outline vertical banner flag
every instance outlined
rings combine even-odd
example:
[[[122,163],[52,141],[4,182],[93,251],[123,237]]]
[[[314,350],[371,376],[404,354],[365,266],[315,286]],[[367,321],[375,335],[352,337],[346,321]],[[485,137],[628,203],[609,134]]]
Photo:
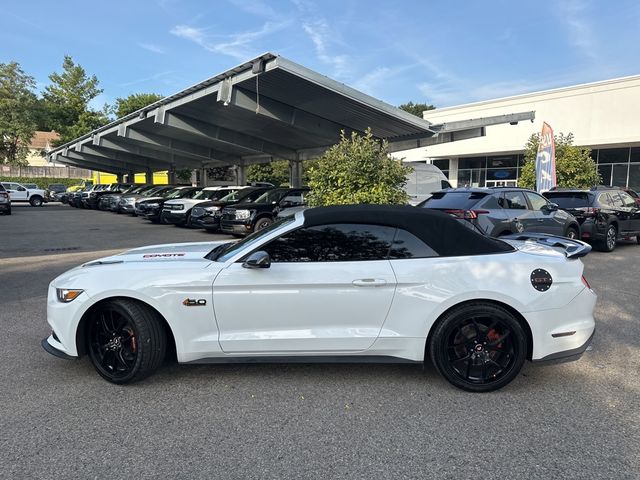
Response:
[[[556,186],[555,142],[552,128],[547,123],[543,123],[543,125],[537,152],[535,165],[536,169],[536,187],[538,192],[547,191]]]

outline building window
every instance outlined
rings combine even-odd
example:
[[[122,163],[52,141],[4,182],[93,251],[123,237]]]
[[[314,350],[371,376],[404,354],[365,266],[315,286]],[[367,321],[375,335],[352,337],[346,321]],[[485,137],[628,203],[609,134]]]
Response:
[[[640,163],[637,163],[630,165],[629,172],[629,176],[628,187],[636,191],[640,191]]]
[[[466,158],[460,158],[458,162],[458,168],[461,169],[485,168],[486,164],[486,157],[470,157]]]
[[[638,147],[634,147],[636,148],[631,148],[630,153],[630,162],[632,163],[636,163],[640,162],[640,148]]]
[[[600,174],[602,178],[602,184],[605,185],[610,185],[611,181],[612,165],[608,164],[599,164],[598,167],[598,171]]]
[[[493,156],[487,157],[487,168],[496,168],[517,167],[518,163],[518,155],[504,155],[500,156]]]
[[[629,159],[629,148],[616,148],[612,149],[600,149],[598,159],[598,164],[623,163],[628,163]]]
[[[449,159],[437,159],[439,160],[434,160],[433,159],[432,164],[444,172],[449,170]]]

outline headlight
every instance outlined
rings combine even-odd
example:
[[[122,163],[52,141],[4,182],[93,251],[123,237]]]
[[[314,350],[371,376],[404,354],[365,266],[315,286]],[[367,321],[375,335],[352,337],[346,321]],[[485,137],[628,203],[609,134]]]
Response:
[[[66,289],[56,288],[58,301],[64,303],[68,303],[72,301],[80,295],[84,291],[80,289]]]
[[[155,208],[159,207],[159,203],[148,203],[145,205],[149,208]]]
[[[205,207],[204,210],[208,212],[215,212],[220,210],[220,207],[218,206],[211,206],[209,207]]]
[[[135,200],[135,198],[127,198],[126,201],[126,203],[130,204],[134,204]]]
[[[250,218],[251,214],[250,210],[242,209],[240,210],[236,210],[236,218],[239,219],[246,219]]]

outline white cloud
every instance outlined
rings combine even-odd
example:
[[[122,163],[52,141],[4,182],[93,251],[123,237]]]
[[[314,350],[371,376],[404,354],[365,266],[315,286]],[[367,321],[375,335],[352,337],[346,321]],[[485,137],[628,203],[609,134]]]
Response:
[[[335,34],[324,19],[319,19],[312,23],[303,23],[303,29],[313,42],[318,59],[322,62],[329,65],[333,68],[333,74],[337,77],[344,77],[348,75],[350,71],[350,60],[348,56],[343,54],[332,54],[330,51],[330,45],[335,42]]]
[[[159,46],[153,44],[145,43],[139,43],[138,45],[139,47],[151,52],[159,54],[163,54],[165,53],[164,49]]]
[[[266,50],[255,47],[254,42],[286,27],[290,23],[286,21],[281,23],[265,22],[259,30],[242,32],[225,35],[210,35],[206,29],[194,27],[186,25],[178,25],[171,29],[170,33],[178,37],[189,40],[199,45],[203,48],[211,52],[227,55],[243,61]]]
[[[596,32],[586,15],[589,5],[588,3],[581,0],[572,0],[559,4],[559,14],[562,21],[566,24],[568,31],[570,43],[579,50],[582,54],[591,59],[597,60],[598,57]]]

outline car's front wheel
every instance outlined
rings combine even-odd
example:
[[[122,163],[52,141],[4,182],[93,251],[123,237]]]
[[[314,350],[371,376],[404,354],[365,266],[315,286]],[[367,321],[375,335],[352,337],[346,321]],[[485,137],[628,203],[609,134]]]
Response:
[[[451,310],[436,325],[428,346],[431,359],[434,365],[447,381],[459,388],[474,392],[483,392],[496,390],[510,383],[519,374],[527,354],[527,342],[524,330],[514,315],[501,306],[489,303],[470,303]]]
[[[267,217],[262,217],[257,220],[255,224],[254,231],[259,231],[267,227],[273,223],[273,220]]]
[[[166,334],[157,313],[148,307],[136,301],[127,299],[115,299],[103,303],[94,311],[87,329],[87,344],[89,356],[97,372],[108,381],[117,384],[124,384],[142,380],[154,372],[163,362],[166,350]]]

